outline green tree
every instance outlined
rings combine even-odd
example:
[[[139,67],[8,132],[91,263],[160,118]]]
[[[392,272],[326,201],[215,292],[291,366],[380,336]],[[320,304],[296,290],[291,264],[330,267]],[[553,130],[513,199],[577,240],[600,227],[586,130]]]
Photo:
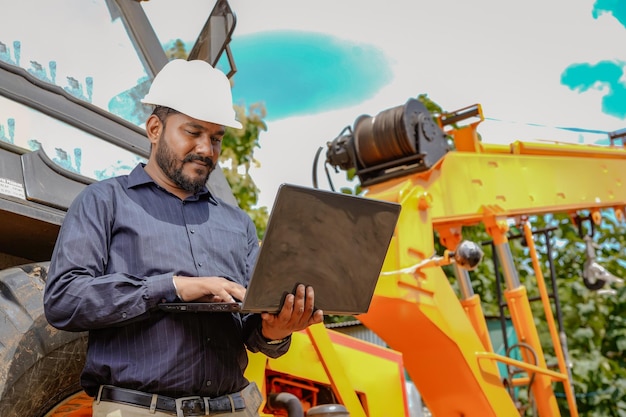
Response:
[[[168,60],[179,59],[187,59],[188,55],[184,43],[181,39],[175,40],[165,52]]]
[[[265,206],[257,207],[259,190],[250,174],[250,168],[260,166],[259,161],[254,158],[254,149],[259,147],[259,137],[261,132],[268,130],[264,120],[266,113],[262,104],[258,103],[248,107],[247,113],[245,107],[235,106],[238,120],[244,125],[242,129],[227,128],[223,141],[220,165],[238,203],[240,207],[248,213],[254,222],[260,239],[264,236],[268,218],[268,210]]]

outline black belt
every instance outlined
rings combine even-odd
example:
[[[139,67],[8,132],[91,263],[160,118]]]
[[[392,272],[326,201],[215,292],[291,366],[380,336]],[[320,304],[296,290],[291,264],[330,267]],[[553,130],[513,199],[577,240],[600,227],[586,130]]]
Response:
[[[143,407],[148,409],[170,413],[179,417],[188,416],[200,416],[234,412],[243,410],[246,407],[244,399],[240,393],[235,393],[214,398],[195,396],[192,397],[174,398],[111,386],[102,386],[99,395],[99,400],[123,403]]]

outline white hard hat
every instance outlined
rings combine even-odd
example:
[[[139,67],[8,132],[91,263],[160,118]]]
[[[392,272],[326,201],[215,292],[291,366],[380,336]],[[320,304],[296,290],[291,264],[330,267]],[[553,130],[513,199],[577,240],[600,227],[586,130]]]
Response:
[[[231,87],[228,78],[220,70],[213,68],[208,62],[201,60],[188,61],[181,59],[176,59],[167,63],[156,76],[152,83],[149,92],[140,102],[144,103],[168,107],[199,120],[240,129],[243,125],[235,119],[235,112],[233,108]]]

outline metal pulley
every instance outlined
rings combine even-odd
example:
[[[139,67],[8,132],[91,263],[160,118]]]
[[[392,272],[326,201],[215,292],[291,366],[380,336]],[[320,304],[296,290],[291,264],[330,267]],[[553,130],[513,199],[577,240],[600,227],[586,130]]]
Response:
[[[431,114],[420,101],[411,98],[403,105],[381,111],[376,116],[362,115],[355,120],[353,129],[347,128],[336,138],[327,144],[327,163],[344,170],[356,167],[356,173],[364,185],[385,180],[392,177],[430,169],[449,149],[446,135],[433,119]]]

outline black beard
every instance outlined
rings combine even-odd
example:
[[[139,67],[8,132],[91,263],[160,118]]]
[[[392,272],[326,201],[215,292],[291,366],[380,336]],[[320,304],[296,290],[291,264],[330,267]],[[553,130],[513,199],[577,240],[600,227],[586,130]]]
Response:
[[[189,154],[184,158],[179,166],[176,166],[177,159],[164,139],[162,131],[159,141],[159,145],[155,155],[155,159],[158,165],[166,176],[177,186],[182,189],[193,194],[198,193],[205,185],[214,167],[213,161],[209,158],[194,154]],[[185,163],[198,160],[204,163],[208,166],[208,171],[205,176],[193,179],[183,173],[183,167]]]

